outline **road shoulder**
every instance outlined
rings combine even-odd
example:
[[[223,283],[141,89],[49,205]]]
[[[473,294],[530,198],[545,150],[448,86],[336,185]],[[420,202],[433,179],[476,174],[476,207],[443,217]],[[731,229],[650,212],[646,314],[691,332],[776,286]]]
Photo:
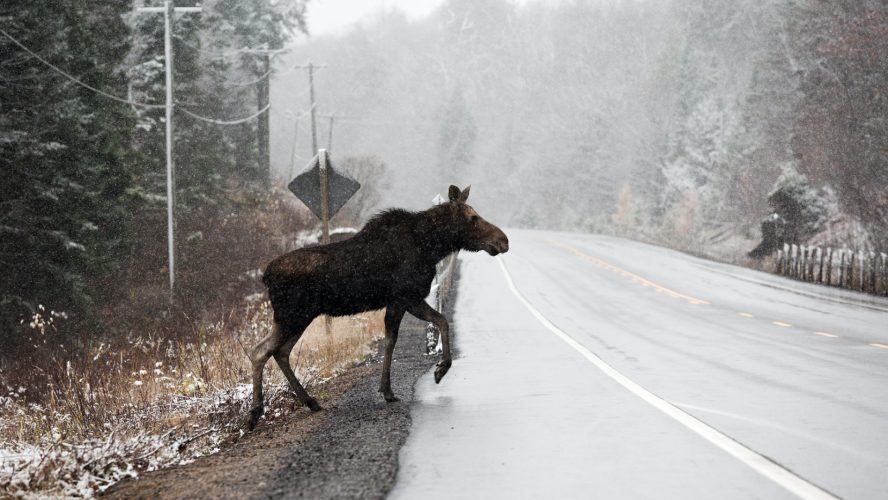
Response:
[[[301,408],[282,421],[264,424],[222,452],[199,459],[190,464],[148,473],[136,480],[122,481],[105,495],[110,498],[331,498],[346,497],[383,498],[393,486],[398,466],[398,453],[410,430],[410,410],[416,381],[434,365],[439,357],[425,355],[425,324],[408,316],[402,324],[392,369],[393,390],[402,401],[387,404],[377,392],[381,364],[379,355],[374,362],[351,369],[315,391],[325,410],[315,414]]]

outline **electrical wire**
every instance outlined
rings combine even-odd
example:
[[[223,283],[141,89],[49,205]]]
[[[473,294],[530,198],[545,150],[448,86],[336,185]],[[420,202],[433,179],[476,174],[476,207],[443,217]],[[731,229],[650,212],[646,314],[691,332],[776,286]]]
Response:
[[[273,73],[278,77],[287,75],[293,72],[294,70],[304,66],[303,64],[297,63],[283,71],[274,73],[273,63],[270,62],[268,71],[253,80],[244,82],[225,82],[226,85],[230,87],[243,87],[256,84],[268,78]]]
[[[105,97],[116,101],[134,106],[138,106],[148,108],[164,108],[166,105],[156,104],[140,103],[108,93],[87,84],[52,64],[31,50],[0,27],[0,33],[10,40],[39,61],[73,82],[85,88],[101,95]]]
[[[186,108],[177,106],[177,109],[194,118],[203,121],[219,125],[235,125],[243,123],[253,119],[266,112],[270,109],[271,104],[269,102],[265,107],[259,110],[255,113],[247,117],[231,120],[221,120],[202,116],[190,111]]]
[[[93,87],[61,69],[50,63],[13,37],[0,27],[0,33],[10,40],[39,61],[73,82],[83,87],[107,98],[126,104],[148,108],[165,108],[165,105],[157,104],[150,104],[137,102],[114,95]],[[265,107],[253,114],[243,118],[232,120],[220,120],[199,115],[181,106],[176,106],[177,109],[194,118],[203,121],[219,125],[234,125],[244,123],[257,117],[270,109],[271,104],[269,102]],[[268,72],[253,83],[257,83],[271,74],[271,69]],[[286,74],[295,69],[299,65],[295,65],[282,74]]]
[[[227,57],[234,56],[245,53],[254,54],[265,54],[276,55],[290,50],[286,48],[271,50],[273,49],[253,48],[247,47],[239,49],[233,49],[229,51],[217,51],[200,47],[188,42],[183,36],[174,34],[173,37],[178,39],[185,46],[208,55],[220,57]]]

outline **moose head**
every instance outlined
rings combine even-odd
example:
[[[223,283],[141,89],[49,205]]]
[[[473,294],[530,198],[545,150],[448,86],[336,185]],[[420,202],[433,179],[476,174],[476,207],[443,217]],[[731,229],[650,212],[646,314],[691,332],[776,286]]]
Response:
[[[485,251],[492,256],[507,252],[509,248],[508,238],[500,228],[490,223],[480,216],[470,205],[466,204],[471,186],[461,190],[452,184],[449,188],[449,206],[453,235],[459,248],[472,252]]]

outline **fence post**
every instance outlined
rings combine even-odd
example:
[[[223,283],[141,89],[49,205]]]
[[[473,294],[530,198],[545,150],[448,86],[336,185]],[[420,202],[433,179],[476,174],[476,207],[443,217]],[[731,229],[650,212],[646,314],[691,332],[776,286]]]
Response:
[[[822,284],[824,275],[824,265],[825,249],[821,247],[818,247],[819,257],[819,265],[817,281]]]
[[[801,278],[802,281],[808,281],[808,266],[809,260],[810,246],[802,246],[802,251]]]
[[[844,287],[845,262],[845,248],[839,250],[840,261],[839,264],[839,272],[838,287]]]
[[[793,249],[792,245],[786,245],[786,271],[787,272],[783,273],[791,278],[792,276],[792,272],[793,262],[795,262],[792,257]]]
[[[777,251],[776,268],[775,270],[777,275],[782,274],[781,271],[782,251],[781,249],[778,249]]]
[[[866,257],[864,252],[862,250],[858,251],[859,255],[859,290],[864,292],[865,286],[865,265]]]
[[[886,296],[888,296],[888,257],[885,253],[881,253],[882,267],[881,265],[882,287],[883,291]]]
[[[804,281],[805,277],[804,278],[807,255],[806,254],[807,248],[803,245],[799,245],[799,254],[798,265],[797,278]]]
[[[833,251],[831,247],[827,247],[827,255],[828,253],[827,260],[826,264],[827,266],[826,271],[826,275],[825,277],[827,286],[832,284],[831,276]]]
[[[790,248],[789,244],[785,243],[783,245],[783,256],[782,275],[788,275],[790,255],[789,256]]]
[[[883,293],[888,297],[888,255],[880,252],[882,265],[881,266],[881,284]]]
[[[857,260],[857,252],[852,250],[850,253],[850,264],[848,272],[848,278],[849,276],[848,284],[847,288],[852,289],[854,288],[854,282],[855,274],[854,272],[855,268],[855,264]]]
[[[810,250],[808,258],[808,270],[807,268],[808,281],[815,282],[815,275],[814,271],[815,267],[817,247],[809,247]]]

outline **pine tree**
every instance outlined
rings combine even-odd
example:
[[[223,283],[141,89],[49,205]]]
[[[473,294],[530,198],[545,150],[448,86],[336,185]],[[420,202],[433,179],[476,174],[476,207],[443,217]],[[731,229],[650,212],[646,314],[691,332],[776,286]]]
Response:
[[[19,320],[36,310],[37,306],[77,313],[85,310],[102,278],[112,272],[130,244],[128,201],[133,157],[129,151],[135,116],[130,108],[83,87],[56,72],[4,36],[0,40],[4,61],[3,78],[0,82],[0,128],[4,181],[0,186],[0,294],[0,330],[5,337],[14,332]],[[87,4],[73,0],[38,0],[7,3],[0,10],[4,30],[36,54],[91,86],[119,96],[126,96],[126,82],[119,67],[128,49],[128,30],[121,16],[131,8],[128,1],[100,0]]]

